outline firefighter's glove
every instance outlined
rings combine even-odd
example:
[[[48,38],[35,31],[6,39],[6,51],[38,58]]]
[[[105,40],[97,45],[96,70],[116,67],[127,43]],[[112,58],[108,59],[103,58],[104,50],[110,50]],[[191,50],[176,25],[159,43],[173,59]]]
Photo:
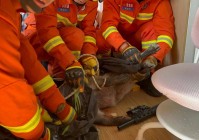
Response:
[[[123,54],[124,59],[131,61],[134,65],[135,64],[141,63],[141,59],[142,60],[140,51],[136,48],[130,45],[130,44],[126,42],[122,44],[119,48],[119,52],[121,52],[122,56]]]
[[[131,80],[134,80],[138,82],[148,78],[150,75],[150,69],[146,68],[147,69],[144,69],[141,71],[134,74],[132,74],[132,78],[134,78]]]
[[[107,70],[111,72],[120,73],[135,73],[142,69],[142,64],[135,64],[132,62],[128,60],[124,60],[120,58],[109,57],[105,57],[107,58],[104,58],[100,60],[100,64],[101,68]]]
[[[42,109],[41,116],[43,121],[47,123],[51,123],[55,125],[61,125],[61,121],[58,119],[56,119],[49,114],[48,111],[43,108]]]
[[[59,105],[56,112],[57,117],[61,120],[61,122],[67,125],[71,124],[77,117],[75,109],[71,106],[65,103],[63,103]]]
[[[86,74],[90,76],[92,76],[96,75],[97,72],[98,62],[97,58],[93,55],[88,55],[90,56],[85,56],[80,59],[82,60],[80,60]]]
[[[70,66],[66,69],[65,74],[66,74],[66,78],[65,78],[67,82],[68,82],[71,87],[75,88],[75,89],[83,86],[84,80],[84,71],[81,65],[77,60],[76,62],[75,62]]]
[[[151,70],[154,69],[155,69],[155,68],[158,64],[158,63],[157,59],[153,56],[151,56],[147,57],[144,61],[143,59],[143,65],[146,67],[150,68]]]

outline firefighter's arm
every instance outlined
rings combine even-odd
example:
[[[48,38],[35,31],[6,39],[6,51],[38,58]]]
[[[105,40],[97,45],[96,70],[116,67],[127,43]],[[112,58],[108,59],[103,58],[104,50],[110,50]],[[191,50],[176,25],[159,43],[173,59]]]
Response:
[[[98,61],[96,57],[95,56],[97,50],[96,41],[96,29],[94,26],[95,18],[96,20],[97,10],[98,2],[96,1],[88,1],[86,4],[87,12],[85,16],[80,14],[80,16],[84,17],[80,23],[80,27],[83,31],[85,35],[85,38],[83,46],[82,51],[81,53],[84,55],[80,60],[81,63],[85,70],[86,74],[90,75],[94,75],[97,73],[97,69]]]
[[[74,119],[76,115],[75,111],[71,106],[66,103],[64,98],[56,86],[52,78],[51,77],[39,61],[35,52],[34,51],[33,47],[32,47],[27,39],[21,35],[20,42],[20,46],[21,46],[19,50],[21,54],[21,63],[25,71],[25,77],[28,83],[33,87],[35,95],[37,96],[39,100],[43,107],[52,113],[56,114],[61,121],[65,123],[70,123]],[[31,59],[26,58],[28,55]]]
[[[152,55],[161,62],[165,56],[171,49],[173,45],[174,37],[175,39],[174,30],[174,19],[172,9],[169,0],[162,0],[159,4],[154,14],[153,23],[156,35],[158,36],[157,38],[157,42],[160,48],[160,49],[156,54]]]
[[[85,14],[81,14],[78,16],[83,18],[82,21],[81,18],[77,20],[80,20],[81,20],[80,22],[80,27],[83,31],[85,35],[84,43],[83,45],[82,52],[80,53],[85,54],[96,54],[97,49],[96,42],[96,29],[94,25],[95,19],[96,19],[97,11],[98,2],[96,1],[88,1],[86,5],[86,7],[87,13]]]
[[[57,28],[57,15],[56,8],[54,3],[52,3],[52,4],[45,8],[40,14],[36,14],[35,16],[36,20],[36,24],[40,40],[43,47],[49,54],[50,55],[56,59],[60,66],[64,69],[67,69],[65,68],[73,63],[74,63],[75,57],[67,47],[65,43],[62,39]]]
[[[103,33],[103,36],[108,43],[115,48],[116,51],[118,51],[119,47],[125,42],[126,42],[118,31],[117,28],[118,25],[120,20],[120,9],[119,5],[114,1],[116,0],[105,0],[104,3],[103,8],[102,24],[101,28]]]

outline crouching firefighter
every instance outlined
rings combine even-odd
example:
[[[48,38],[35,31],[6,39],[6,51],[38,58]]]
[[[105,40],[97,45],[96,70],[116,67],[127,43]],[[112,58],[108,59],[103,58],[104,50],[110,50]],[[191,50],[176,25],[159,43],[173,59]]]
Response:
[[[44,122],[41,118],[41,110],[38,104],[38,99],[42,106],[50,112],[56,115],[62,122],[62,123],[67,125],[71,123],[76,117],[76,113],[74,109],[65,102],[64,97],[60,93],[58,89],[55,85],[53,81],[41,64],[37,59],[36,55],[34,50],[27,39],[21,35],[20,30],[21,23],[20,16],[20,12],[25,10],[31,12],[35,12],[40,11],[46,6],[51,3],[52,0],[5,0],[0,0],[0,26],[1,32],[0,36],[1,48],[0,54],[4,59],[0,59],[0,77],[1,81],[0,86],[0,96],[1,94],[0,103],[0,126],[10,131],[15,137],[28,140],[50,140],[50,131],[46,126],[45,128]]]

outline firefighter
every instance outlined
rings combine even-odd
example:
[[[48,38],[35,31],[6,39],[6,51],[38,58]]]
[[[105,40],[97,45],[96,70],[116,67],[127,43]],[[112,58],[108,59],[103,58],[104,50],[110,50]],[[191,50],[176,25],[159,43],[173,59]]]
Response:
[[[96,18],[98,1],[92,0],[70,0],[66,1],[60,0],[55,0],[52,4],[47,7],[39,14],[35,14],[36,24],[36,33],[32,27],[34,26],[33,22],[30,22],[34,16],[33,14],[31,18],[26,20],[27,28],[24,32],[25,36],[29,38],[35,49],[39,58],[39,60],[48,61],[50,67],[48,67],[51,75],[57,78],[63,78],[65,77],[77,85],[76,81],[80,81],[76,79],[82,78],[83,73],[82,65],[87,75],[95,75],[97,70],[97,60],[95,56],[97,50],[96,43],[96,39],[94,23]],[[81,54],[85,55],[78,60]]]
[[[32,12],[41,11],[43,7],[46,7],[53,0],[5,0],[0,0],[0,24],[1,32],[0,36],[1,48],[0,55],[3,57],[0,61],[0,71],[1,87],[0,91],[1,95],[0,102],[0,125],[11,132],[14,135],[19,138],[30,140],[50,140],[50,133],[49,129],[45,127],[43,120],[41,118],[41,110],[39,103],[50,112],[55,114],[63,123],[67,125],[71,123],[76,117],[76,113],[74,109],[65,102],[64,98],[59,91],[52,79],[48,74],[48,73],[37,59],[35,52],[33,48],[29,43],[29,42],[21,33],[21,19],[20,12],[26,10]]]
[[[133,0],[129,1],[121,0],[116,1],[114,0],[104,0],[103,11],[102,24],[100,29],[97,33],[97,38],[98,54],[105,56],[110,54],[111,50],[121,53],[124,58],[128,60],[132,61],[133,57],[132,58],[133,54],[137,54],[134,56],[139,56],[140,52],[146,49],[152,45],[159,45],[160,49],[159,51],[143,60],[142,63],[151,68],[153,72],[157,65],[162,63],[163,60],[166,55],[171,49],[173,45],[174,37],[174,19],[171,6],[169,0]],[[151,82],[150,77],[140,83],[138,83],[147,93],[153,96],[162,96],[153,86]]]

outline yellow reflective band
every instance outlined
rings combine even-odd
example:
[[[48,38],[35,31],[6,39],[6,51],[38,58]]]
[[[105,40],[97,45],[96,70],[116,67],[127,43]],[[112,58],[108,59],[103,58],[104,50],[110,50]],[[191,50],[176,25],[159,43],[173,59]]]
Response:
[[[137,17],[136,18],[136,19],[141,20],[149,20],[153,18],[153,13],[139,13]]]
[[[66,26],[76,26],[77,24],[78,23],[74,23],[74,24],[70,22],[70,20],[69,19],[58,14],[57,15],[57,22],[61,22],[62,23]]]
[[[34,116],[32,117],[30,121],[28,121],[25,125],[16,127],[12,127],[1,125],[3,127],[7,129],[12,132],[17,133],[27,133],[32,131],[37,127],[39,123],[41,118],[40,119],[40,114],[41,112],[39,108],[40,107],[38,107],[36,112]]]
[[[157,44],[157,41],[156,40],[152,40],[150,41],[142,42],[142,49],[148,49],[151,45],[156,44]]]
[[[63,120],[61,121],[63,122],[67,122],[67,124],[68,124],[73,121],[74,117],[75,119],[75,114],[76,114],[74,109],[71,107],[70,106],[70,110],[68,116]]]
[[[49,128],[45,128],[47,129],[48,136],[48,140],[51,140],[51,134]]]
[[[81,66],[71,66],[73,67],[69,67],[65,70],[69,70],[75,68],[81,68]]]
[[[103,33],[103,37],[106,39],[111,33],[118,32],[117,28],[113,26],[111,26],[107,28]]]
[[[69,129],[70,127],[68,124],[64,129],[62,133],[63,136]]]
[[[90,36],[85,36],[84,42],[92,43],[96,45],[96,39],[94,37]]]
[[[79,14],[77,15],[78,21],[82,21],[87,15],[88,14],[84,14],[84,15]]]
[[[44,46],[43,48],[48,52],[49,52],[55,47],[60,44],[64,44],[64,42],[60,36],[55,36],[57,37],[54,37],[47,42]]]
[[[80,51],[72,51],[72,54],[76,57],[77,61],[80,57]]]
[[[36,94],[37,95],[45,91],[54,85],[55,85],[55,84],[51,77],[49,76],[51,75],[48,75],[36,83],[34,84],[33,85],[34,90]]]
[[[94,58],[93,56],[87,56],[89,57],[85,57],[82,61],[83,63],[91,59],[95,59]]]
[[[159,42],[157,43],[163,42],[169,45],[170,48],[172,48],[173,44],[173,42],[172,38],[166,35],[162,35],[158,36],[157,42]]]
[[[98,0],[91,0],[94,2],[98,2]]]
[[[134,18],[127,15],[121,12],[120,13],[120,17],[125,20],[129,23],[131,24],[133,22]]]

